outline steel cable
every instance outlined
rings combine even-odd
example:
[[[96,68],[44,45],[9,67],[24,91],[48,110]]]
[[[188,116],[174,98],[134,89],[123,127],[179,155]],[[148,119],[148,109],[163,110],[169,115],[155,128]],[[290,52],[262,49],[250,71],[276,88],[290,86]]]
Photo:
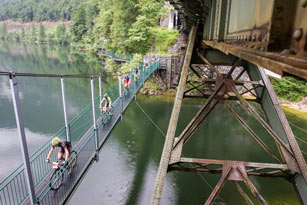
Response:
[[[144,114],[153,124],[164,137],[166,137],[166,135],[160,128],[142,108],[135,100],[135,103]],[[196,172],[199,176],[209,187],[209,189],[210,187],[212,191],[213,189],[213,188],[211,184],[206,180],[204,176],[203,176],[198,172]],[[217,196],[222,200],[225,204],[225,202],[221,196]],[[186,157],[183,154],[181,155],[184,157]],[[190,164],[191,166],[191,163]]]

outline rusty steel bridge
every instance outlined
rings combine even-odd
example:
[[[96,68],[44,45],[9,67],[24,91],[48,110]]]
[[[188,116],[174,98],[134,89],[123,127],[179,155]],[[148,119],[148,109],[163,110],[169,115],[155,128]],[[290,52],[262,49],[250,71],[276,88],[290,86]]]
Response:
[[[251,180],[249,176],[265,177],[269,180],[274,177],[280,177],[292,183],[302,204],[307,204],[307,168],[305,160],[270,83],[263,69],[263,67],[282,76],[291,75],[307,80],[307,0],[301,0],[288,1],[284,0],[204,0],[172,0],[171,3],[178,12],[181,31],[189,36],[188,44],[181,71],[180,79],[157,175],[151,200],[151,204],[160,204],[166,173],[174,170],[191,172],[219,174],[220,178],[205,204],[213,204],[226,182],[231,180],[248,205],[253,203],[238,182],[243,182],[255,198],[261,204],[268,204]],[[262,163],[219,159],[193,158],[181,155],[185,144],[193,135],[201,124],[211,112],[217,104],[223,104],[232,115],[272,158],[276,163]],[[264,127],[274,141],[279,151],[279,156],[275,155],[267,145],[230,105],[227,101],[236,101]],[[175,136],[182,100],[186,97],[208,98],[197,113],[179,136]],[[251,101],[260,105],[265,115],[263,119],[250,103]],[[242,78],[243,74],[248,76],[248,80]],[[209,146],[207,143],[202,146]],[[206,133],[202,133],[205,138]]]

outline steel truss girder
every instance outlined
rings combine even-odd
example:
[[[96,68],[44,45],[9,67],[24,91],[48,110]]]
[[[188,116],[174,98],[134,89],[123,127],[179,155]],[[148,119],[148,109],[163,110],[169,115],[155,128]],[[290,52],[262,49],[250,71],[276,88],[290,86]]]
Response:
[[[208,61],[200,52],[198,55],[207,65],[210,70],[216,73],[217,79],[207,79],[203,78],[193,79],[189,79],[187,83],[196,82],[203,83],[200,85],[211,84],[215,84],[216,88],[210,95],[207,100],[180,135],[175,139],[169,165],[169,171],[173,170],[198,172],[221,173],[222,177],[208,199],[206,204],[210,204],[212,203],[225,182],[229,178],[222,173],[225,171],[225,161],[213,162],[207,159],[199,159],[183,158],[181,155],[183,146],[190,138],[194,134],[198,127],[214,108],[216,104],[223,103],[222,98],[229,92],[233,93],[235,98],[239,101],[246,111],[250,112],[258,121],[271,135],[273,139],[282,151],[281,153],[282,157],[287,156],[286,164],[281,164],[282,162],[278,157],[274,155],[264,143],[226,103],[225,105],[228,109],[241,124],[255,139],[263,148],[267,153],[279,163],[269,167],[261,167],[264,165],[256,164],[259,165],[247,170],[241,170],[240,168],[236,168],[246,185],[261,204],[266,204],[264,199],[251,183],[247,176],[250,175],[268,177],[281,177],[290,180],[294,177],[293,173],[302,173],[304,176],[304,162],[300,159],[296,158],[298,150],[294,151],[287,146],[285,142],[279,138],[279,137],[267,122],[266,123],[241,95],[235,88],[240,82],[242,86],[245,86],[243,82],[238,81],[241,75],[249,69],[244,68],[234,80],[233,80],[231,75],[240,60],[237,59],[227,75],[223,75],[213,66]],[[259,87],[264,87],[261,92],[261,97],[262,97],[265,86],[261,79],[261,81],[250,81],[249,83],[253,85],[252,89],[246,90],[250,93],[253,89],[259,95]],[[235,185],[237,189],[247,202],[250,202],[242,192],[237,183]],[[222,162],[222,168],[209,168],[209,165],[216,165]],[[214,104],[209,109],[207,109],[211,103],[215,100]],[[196,165],[193,167],[188,167],[187,164]],[[266,168],[270,168],[271,170],[263,172]],[[198,89],[200,88],[194,85],[194,89]],[[229,161],[229,163],[237,163],[234,161]],[[239,162],[244,164],[250,162]],[[227,172],[232,170],[227,169]],[[222,94],[218,92],[223,91]]]

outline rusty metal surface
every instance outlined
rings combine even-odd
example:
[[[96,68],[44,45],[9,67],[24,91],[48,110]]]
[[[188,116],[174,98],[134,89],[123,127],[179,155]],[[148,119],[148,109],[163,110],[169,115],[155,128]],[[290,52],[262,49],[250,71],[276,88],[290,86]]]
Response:
[[[253,203],[246,193],[244,191],[240,186],[238,182],[234,181],[233,182],[234,184],[237,189],[242,196],[244,198],[248,205],[253,205]]]
[[[204,29],[202,36],[205,41],[212,40],[225,43],[223,49],[217,48],[225,53],[229,52],[236,56],[240,56],[244,59],[261,66],[281,75],[290,74],[307,79],[307,18],[307,8],[306,4],[299,0],[235,0],[197,0],[193,1],[183,0],[172,0],[171,2],[179,12],[180,19],[184,27],[183,31],[187,33],[193,25],[199,22],[200,27]],[[230,50],[225,48],[226,45],[237,48]]]
[[[244,181],[244,182],[255,197],[261,204],[265,205],[267,204],[266,202],[262,196],[253,184],[246,175],[246,172],[239,167],[235,168],[237,169]]]
[[[224,175],[226,174],[225,171],[226,170],[230,167],[231,169],[230,173],[228,177],[228,180],[233,181],[243,181],[243,179],[240,174],[237,170],[236,168],[239,167],[243,170],[244,170],[244,174],[245,174],[247,178],[247,176],[245,168],[244,162],[232,161],[225,161],[223,168],[222,175]]]
[[[272,53],[257,51],[250,49],[230,44],[221,42],[209,41],[203,41],[204,44],[216,49],[220,50],[226,54],[231,54],[254,64],[265,68],[280,75],[291,74],[301,78],[307,79],[307,60],[300,58],[295,58],[284,55],[281,55],[277,53]]]
[[[196,40],[197,27],[193,27],[190,33],[189,37],[189,41],[186,55],[185,56],[184,63],[182,69],[179,85],[176,95],[168,129],[161,158],[158,171],[156,178],[153,192],[151,200],[151,205],[156,205],[160,204],[160,201],[164,184],[165,177],[167,172],[169,162],[171,155],[176,130],[182,103],[184,93],[184,89],[186,82],[188,74],[188,70],[190,66],[190,63],[194,46],[195,38]]]
[[[232,167],[228,166],[230,167],[225,168],[225,171],[224,168],[222,169],[224,170],[222,176],[215,187],[210,195],[207,200],[205,204],[205,205],[209,205],[213,204],[213,203],[221,190],[225,184],[230,173],[232,169]]]

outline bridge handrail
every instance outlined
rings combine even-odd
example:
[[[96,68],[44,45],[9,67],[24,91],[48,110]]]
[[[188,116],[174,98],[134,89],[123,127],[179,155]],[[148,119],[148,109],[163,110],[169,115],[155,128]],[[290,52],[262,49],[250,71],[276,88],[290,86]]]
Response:
[[[98,53],[98,54],[108,56],[112,58],[116,58],[124,60],[126,60],[130,61],[133,57],[132,55],[128,54],[126,54],[118,52],[109,51],[103,50],[104,51],[99,50]]]

